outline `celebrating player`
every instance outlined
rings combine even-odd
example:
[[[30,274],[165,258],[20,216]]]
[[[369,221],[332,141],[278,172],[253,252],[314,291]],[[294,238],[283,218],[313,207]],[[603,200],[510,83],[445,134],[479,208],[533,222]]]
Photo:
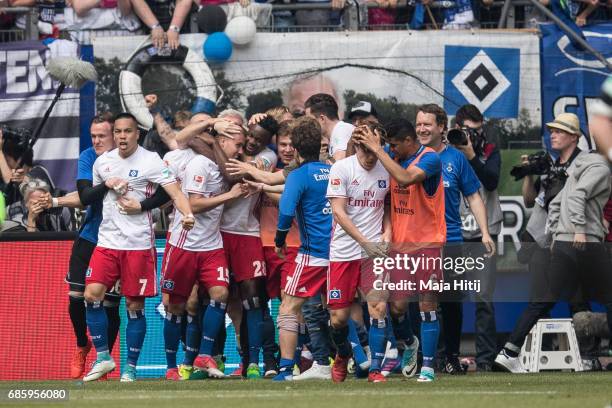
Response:
[[[346,157],[347,146],[355,126],[339,120],[337,103],[333,96],[328,94],[320,93],[312,96],[305,101],[305,114],[315,118],[321,127],[323,138],[329,140],[329,153],[336,161]]]
[[[447,114],[440,106],[433,104],[419,106],[416,119],[416,130],[420,143],[429,147],[438,153],[442,166],[442,176],[444,184],[444,190],[446,230],[446,238],[447,244],[444,251],[445,258],[463,258],[462,247],[459,243],[463,242],[463,236],[461,230],[460,201],[463,195],[482,233],[482,241],[488,256],[493,255],[495,251],[495,246],[488,229],[486,208],[479,192],[481,184],[476,174],[463,153],[454,147],[443,142],[443,137],[447,124]],[[443,327],[446,359],[445,364],[445,371],[454,375],[461,375],[465,373],[458,359],[460,348],[463,312],[462,303],[462,293],[458,291],[451,291],[446,293],[446,297],[440,304],[444,318],[442,323]],[[451,269],[444,269],[444,278],[448,283],[461,278],[461,275],[456,273]]]
[[[83,295],[87,268],[98,239],[98,230],[102,217],[102,201],[107,188],[102,184],[96,188],[92,188],[92,169],[96,158],[115,147],[112,128],[112,115],[108,113],[94,117],[90,127],[92,146],[81,153],[78,164],[77,184],[78,198],[74,206],[82,204],[89,206],[79,236],[75,241],[73,246],[69,264],[69,269],[66,279],[69,285],[69,313],[77,341],[77,347],[71,363],[71,379],[81,378],[84,372],[86,357],[91,348],[91,343],[87,336],[85,304]],[[109,353],[112,349],[120,326],[119,309],[119,294],[112,290],[106,294],[103,305],[107,315],[108,323],[108,335]],[[58,198],[58,205],[72,206],[68,203],[63,202],[62,198]]]
[[[351,347],[348,340],[350,309],[359,287],[365,296],[373,289],[374,272],[365,259],[386,256],[387,244],[391,239],[391,226],[388,211],[385,215],[384,201],[389,189],[389,175],[374,153],[357,143],[356,154],[335,163],[331,168],[327,196],[330,201],[335,224],[330,245],[330,264],[327,278],[328,300],[332,328],[331,332],[337,351],[332,371],[332,381],[337,382],[344,381],[347,375],[347,366]],[[368,381],[373,382],[385,382],[385,377],[380,373],[382,360],[385,354],[387,301],[379,299],[367,301],[371,321],[369,339],[372,356]],[[385,233],[383,238],[383,217],[385,222]],[[357,128],[355,134],[362,129]]]
[[[121,279],[122,292],[126,299],[128,314],[126,337],[128,352],[127,367],[121,377],[121,381],[134,381],[136,376],[136,365],[146,332],[146,322],[144,314],[144,298],[157,295],[155,268],[154,236],[149,212],[131,215],[120,210],[117,200],[123,195],[140,200],[152,194],[156,185],[161,185],[171,197],[176,208],[183,214],[182,225],[187,230],[193,228],[194,220],[187,198],[181,193],[175,178],[156,153],[150,152],[138,146],[138,131],[136,118],[128,113],[121,113],[115,118],[113,133],[118,148],[99,157],[94,164],[93,173],[94,185],[104,184],[108,189],[103,202],[103,219],[99,229],[98,242],[92,256],[86,278],[85,298],[87,303],[87,322],[98,356],[90,371],[82,380],[92,381],[113,370],[116,364],[108,352],[107,330],[108,322],[105,313],[101,306],[105,291]]]
[[[356,142],[363,144],[374,153],[391,176],[391,216],[393,252],[434,259],[441,257],[441,248],[445,241],[446,227],[444,216],[444,191],[442,182],[440,160],[438,156],[432,149],[422,146],[418,143],[414,127],[408,120],[400,120],[390,125],[387,138],[393,158],[380,146],[380,134],[365,130],[357,135]],[[439,335],[439,323],[436,316],[437,300],[435,293],[430,290],[421,290],[419,283],[442,279],[441,271],[437,269],[434,261],[430,267],[423,265],[413,272],[416,279],[422,321],[421,326],[421,335],[423,358],[423,365],[418,381],[423,382],[434,380],[433,364]],[[391,312],[396,338],[406,343],[402,364],[404,374],[411,376],[416,365],[416,351],[418,343],[410,331],[408,320],[405,315],[408,307],[408,293],[399,292],[392,302]],[[392,269],[394,280],[403,275]]]
[[[240,297],[246,313],[246,323],[248,342],[248,351],[243,349],[244,361],[248,361],[247,370],[247,378],[258,378],[262,376],[259,370],[259,360],[262,343],[261,326],[264,319],[263,293],[266,273],[262,243],[260,237],[260,223],[254,212],[255,208],[259,200],[259,193],[252,196],[231,202],[224,207],[221,223],[221,229],[226,257],[233,280],[239,287]],[[272,136],[277,132],[278,124],[274,119],[267,117],[258,123],[250,125],[244,148],[244,157],[246,161],[259,162],[265,171],[270,171],[275,167],[277,159],[276,154],[267,147]],[[222,167],[230,157],[218,163]],[[241,330],[242,345],[244,343],[244,334]]]
[[[219,331],[224,323],[228,295],[229,275],[219,227],[224,204],[243,195],[240,184],[236,184],[226,193],[225,184],[216,164],[205,156],[195,155],[185,169],[182,187],[183,193],[188,194],[191,207],[196,216],[196,226],[188,232],[182,226],[182,214],[176,214],[171,230],[168,251],[164,260],[162,283],[162,292],[169,294],[165,332],[166,350],[175,355],[180,339],[180,322],[185,310],[186,302],[196,282],[208,292],[210,302],[202,319],[202,334],[198,357],[193,362],[194,367],[207,372],[210,377],[223,377],[224,373],[218,369],[217,364],[212,356],[213,345]],[[241,154],[245,139],[243,135],[239,134],[232,137],[219,136],[219,144],[228,157],[235,157]],[[175,357],[173,367],[168,367],[178,376]],[[171,332],[171,336],[166,336],[166,331]]]
[[[321,138],[321,129],[316,121],[308,117],[302,117],[295,121],[291,134],[291,141],[297,152],[296,157],[300,167],[288,174],[286,185],[280,200],[278,226],[275,239],[275,251],[282,257],[286,251],[286,242],[293,218],[297,218],[300,234],[301,245],[292,270],[285,286],[285,295],[281,304],[277,321],[281,351],[281,357],[279,374],[273,379],[277,381],[291,380],[298,335],[300,309],[307,298],[316,294],[324,287],[329,261],[329,243],[331,228],[331,209],[325,196],[330,166],[319,161]]]

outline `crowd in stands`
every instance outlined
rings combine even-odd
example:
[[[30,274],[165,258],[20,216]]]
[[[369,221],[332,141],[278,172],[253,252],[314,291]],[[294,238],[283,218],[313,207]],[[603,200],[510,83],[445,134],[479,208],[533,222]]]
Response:
[[[198,29],[189,22],[201,7],[207,5],[219,5],[231,17],[241,15],[246,15],[255,19],[260,28],[279,30],[338,28],[343,26],[347,7],[353,3],[340,0],[302,0],[273,0],[269,2],[253,2],[249,0],[164,0],[160,1],[148,0],[0,0],[0,31],[25,27],[26,20],[24,15],[7,12],[10,7],[28,7],[37,9],[38,21],[37,25],[41,37],[59,37],[62,32],[77,32],[93,30],[110,30],[125,34],[152,34],[155,43],[166,37],[170,45],[176,44],[180,33],[188,33]],[[406,2],[395,0],[368,0],[367,29],[378,29],[386,27],[418,29],[431,28],[453,29],[496,28],[501,15],[503,2],[488,0],[457,0],[450,2],[435,2],[431,0],[410,0]],[[567,2],[556,0],[539,0],[550,9],[556,1],[563,12],[579,26],[594,22],[608,21],[612,15],[612,0],[571,0]],[[533,6],[523,3],[515,8],[516,28],[534,28],[538,22],[546,21],[545,16]],[[282,10],[274,9],[274,5],[289,4],[309,3],[314,9]],[[330,4],[330,8],[320,8],[321,3]]]

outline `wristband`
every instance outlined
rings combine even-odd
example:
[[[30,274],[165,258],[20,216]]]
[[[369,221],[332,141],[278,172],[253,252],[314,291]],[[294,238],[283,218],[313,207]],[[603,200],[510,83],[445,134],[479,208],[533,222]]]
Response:
[[[52,208],[55,208],[59,206],[59,202],[57,198],[53,197],[52,200]]]
[[[157,105],[153,105],[150,109],[149,107],[149,112],[153,115],[155,115],[159,113],[161,113],[161,109]]]
[[[286,241],[286,238],[289,232],[289,230],[284,230],[286,231],[281,230],[277,230],[276,233],[274,241],[275,242],[275,246],[281,248],[285,245]]]
[[[157,23],[153,25],[150,28],[151,32],[152,31],[158,28],[161,28],[161,24],[159,23]]]
[[[170,25],[169,28],[170,31],[175,31],[173,32],[179,33],[181,30],[181,28],[175,25]]]
[[[612,160],[612,149],[611,147],[608,151],[608,158],[611,162]]]

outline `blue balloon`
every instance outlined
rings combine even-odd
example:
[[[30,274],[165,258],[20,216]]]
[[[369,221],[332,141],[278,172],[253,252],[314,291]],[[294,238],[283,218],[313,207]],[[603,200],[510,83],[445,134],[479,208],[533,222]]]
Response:
[[[203,54],[208,62],[217,63],[222,63],[226,61],[231,57],[232,51],[232,43],[229,37],[223,32],[215,32],[207,37],[203,45]]]

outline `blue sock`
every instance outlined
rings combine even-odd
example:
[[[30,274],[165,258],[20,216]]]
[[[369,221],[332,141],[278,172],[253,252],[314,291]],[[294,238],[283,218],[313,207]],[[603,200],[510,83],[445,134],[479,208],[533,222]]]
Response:
[[[225,317],[226,303],[222,303],[211,299],[209,305],[207,306],[202,319],[202,328],[203,326],[199,355],[208,356],[212,356],[212,352],[215,340],[221,328],[225,321]]]
[[[94,346],[95,346],[96,350],[101,357],[106,357],[108,354],[108,339],[107,335],[108,331],[108,322],[106,313],[101,301],[97,302],[86,302],[86,320]]]
[[[281,369],[285,368],[286,370],[287,368],[292,370],[294,365],[294,360],[290,359],[282,358],[280,360],[279,369],[283,370]]]
[[[421,335],[423,359],[423,367],[433,368],[435,353],[437,348],[440,329],[439,322],[435,311],[430,312],[421,312]]]
[[[126,333],[126,340],[128,351],[127,364],[136,367],[138,359],[146,334],[146,320],[144,314],[144,310],[132,311],[127,310],[128,318]]]
[[[248,300],[244,300],[243,304],[246,310],[246,314],[248,335],[248,343],[249,347],[248,354],[250,364],[259,364],[260,349],[262,345],[261,328],[263,321],[263,315],[258,296],[253,298]]]
[[[393,349],[397,349],[397,342],[392,325],[387,325],[386,334],[387,339],[390,344],[390,348]]]
[[[369,342],[371,353],[371,359],[370,372],[375,371],[380,371],[383,359],[384,359],[386,348],[386,330],[387,324],[386,319],[380,320],[371,318],[371,322],[369,336]]]
[[[351,319],[349,319],[348,324],[349,331],[348,332],[348,338],[351,344],[353,355],[356,364],[360,365],[367,362],[368,360],[367,356],[359,340],[356,323]]]
[[[298,339],[294,356],[294,360],[293,360],[295,364],[299,365],[301,361],[301,354],[303,347],[306,342],[307,338],[306,325],[305,323],[299,323],[298,332]]]
[[[167,312],[164,321],[163,333],[164,339],[167,368],[169,369],[177,367],[176,360],[176,355],[177,353],[181,335],[181,327],[182,315],[174,315]]]
[[[201,337],[201,333],[198,321],[197,316],[193,316],[188,314],[187,319],[185,351],[184,357],[183,364],[187,366],[192,366],[194,361],[198,354],[200,346]]]
[[[403,341],[407,346],[411,345],[414,341],[414,336],[409,315],[406,313],[401,316],[392,318],[393,331],[396,339]]]
[[[369,335],[367,330],[365,326],[355,322],[355,324],[359,340],[360,340],[360,344],[364,347],[368,345],[368,337]]]

